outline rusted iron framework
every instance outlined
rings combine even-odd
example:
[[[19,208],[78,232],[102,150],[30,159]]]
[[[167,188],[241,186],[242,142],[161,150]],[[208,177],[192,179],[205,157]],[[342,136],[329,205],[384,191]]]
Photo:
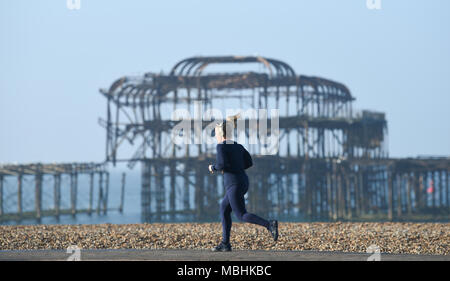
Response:
[[[54,163],[50,164],[38,163],[31,163],[29,164],[4,164],[0,165],[0,221],[20,220],[33,218],[39,220],[45,216],[55,216],[58,220],[60,215],[67,214],[74,216],[78,213],[86,213],[90,214],[94,212],[106,214],[108,207],[107,208],[109,185],[109,173],[106,167],[106,163]],[[87,208],[80,209],[78,201],[79,199],[79,179],[86,176],[89,183],[88,190],[88,204]],[[98,199],[96,210],[94,208],[94,198]],[[53,202],[47,202],[43,204],[44,199],[50,198]],[[69,204],[65,206],[62,203],[66,198]],[[96,182],[99,183],[95,189]],[[93,193],[98,191],[98,195]]]
[[[355,99],[345,85],[324,78],[299,75],[287,64],[278,60],[255,56],[223,56],[219,57],[194,57],[182,60],[173,67],[168,74],[149,73],[139,76],[128,76],[117,79],[108,89],[100,89],[101,94],[107,99],[106,120],[100,119],[100,124],[106,128],[106,160],[111,162],[126,161],[131,169],[139,160],[142,164],[142,184],[141,195],[142,217],[144,221],[188,219],[216,219],[218,215],[218,202],[223,194],[220,175],[214,177],[208,173],[207,167],[214,159],[215,145],[204,143],[177,145],[171,141],[171,132],[178,121],[171,119],[171,113],[180,108],[195,113],[195,104],[200,104],[203,111],[217,107],[224,112],[226,108],[279,109],[280,148],[276,155],[261,155],[262,145],[248,145],[256,163],[249,171],[251,185],[248,197],[250,210],[267,215],[309,218],[331,218],[338,219],[370,213],[381,213],[393,218],[393,209],[397,207],[397,214],[403,213],[405,208],[412,212],[419,212],[429,205],[418,186],[426,184],[424,177],[434,175],[439,189],[439,205],[431,205],[448,209],[448,181],[449,159],[389,159],[387,147],[387,122],[383,113],[364,110],[354,111],[351,104]],[[195,115],[193,119],[201,122],[203,129],[210,123]],[[253,120],[247,118],[245,127],[247,137],[249,125]],[[241,70],[242,66],[252,69]],[[195,126],[191,126],[194,135]]]

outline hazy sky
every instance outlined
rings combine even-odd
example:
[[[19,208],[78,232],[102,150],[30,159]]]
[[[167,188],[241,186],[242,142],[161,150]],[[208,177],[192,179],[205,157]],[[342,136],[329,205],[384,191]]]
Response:
[[[354,109],[368,109],[385,112],[388,120],[390,155],[396,157],[427,155],[450,155],[450,0],[382,0],[382,10],[368,10],[366,0],[256,1],[192,1],[141,1],[81,0],[81,10],[67,10],[66,0],[0,0],[0,162],[102,161],[105,157],[105,131],[98,124],[98,117],[105,117],[106,102],[97,89],[109,87],[119,76],[169,69],[181,59],[196,55],[258,55],[280,59],[290,64],[298,74],[321,76],[344,83],[356,98]]]

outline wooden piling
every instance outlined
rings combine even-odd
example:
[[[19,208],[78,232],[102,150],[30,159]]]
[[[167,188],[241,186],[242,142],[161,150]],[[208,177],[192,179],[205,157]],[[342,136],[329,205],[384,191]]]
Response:
[[[103,172],[99,172],[99,190],[97,206],[97,211],[96,209],[97,214],[100,214],[102,199],[103,201]]]
[[[362,200],[363,212],[364,214],[368,214],[370,209],[370,202],[369,183],[369,179],[368,177],[370,170],[364,171],[366,170],[363,170],[361,175],[362,177],[362,182],[361,180],[362,186],[362,191],[363,189],[362,195],[361,202]]]
[[[419,189],[417,194],[418,200],[418,210],[420,211],[424,209],[424,195],[423,197],[424,189],[424,177],[423,173],[420,173],[419,178]]]
[[[336,222],[338,218],[338,203],[339,197],[337,179],[337,172],[336,165],[333,161],[333,167],[332,169],[333,173],[332,177],[333,181],[332,180],[333,199],[333,218]]]
[[[298,208],[298,212],[303,214],[303,205],[304,199],[303,190],[303,186],[302,182],[303,178],[302,167],[299,167],[296,172],[297,174],[297,186],[298,184],[297,190],[298,188],[297,199],[298,203],[297,204]],[[265,176],[262,173],[258,175],[258,177],[260,180],[258,181],[258,185],[261,186],[261,184],[262,180],[261,178]],[[259,190],[261,190],[261,187],[260,188]],[[258,207],[257,211],[259,209]]]
[[[400,218],[402,214],[402,188],[403,184],[402,177],[401,173],[396,175],[396,179],[397,185],[396,183],[397,193],[397,217]]]
[[[151,220],[151,162],[149,161],[142,161],[141,164],[141,199],[141,209],[142,220],[145,222],[150,222]]]
[[[18,213],[19,219],[22,215],[22,210],[23,212],[22,205],[22,188],[23,176],[22,172],[19,172],[18,179],[18,188],[17,197],[18,195],[17,202]]]
[[[337,189],[338,207],[338,215],[337,213],[338,219],[343,219],[344,207],[343,203],[344,203],[343,197],[342,184],[341,173],[338,172],[337,177]]]
[[[107,206],[109,190],[109,172],[105,172],[106,179],[105,187],[105,191],[103,201],[103,214],[106,215],[107,213]]]
[[[439,193],[438,191],[439,197],[439,206],[440,208],[444,207],[443,202],[444,192],[443,185],[442,174],[442,170],[440,170],[436,173],[438,173],[439,183]]]
[[[380,212],[387,209],[387,193],[386,189],[387,177],[386,172],[384,169],[379,172],[380,176],[381,183],[380,184],[381,197],[380,208],[381,208]]]
[[[161,221],[162,211],[161,193],[162,183],[163,185],[161,178],[161,167],[155,163],[155,165],[152,165],[151,169],[154,180],[155,185],[151,187],[150,192],[151,193],[155,195],[155,218],[157,221]]]
[[[414,198],[414,212],[416,212],[419,210],[420,202],[419,198],[420,190],[420,176],[418,172],[413,172],[413,180]]]
[[[372,198],[371,209],[374,213],[378,212],[378,208],[379,206],[378,204],[380,195],[379,194],[379,176],[377,167],[373,167],[372,170],[371,190]]]
[[[61,180],[61,174],[55,174],[54,177],[54,201],[55,215],[58,220],[60,213],[60,202],[61,194],[60,190]]]
[[[363,199],[364,195],[363,182],[363,176],[362,169],[361,165],[359,166],[358,167],[357,181],[358,187],[358,199],[357,197],[358,202],[360,215],[361,215],[365,214],[364,203]]]
[[[39,220],[41,219],[42,203],[42,175],[39,170],[38,172],[35,176],[35,207],[36,219]]]
[[[359,193],[358,174],[355,172],[354,172],[352,177],[354,190],[354,197],[355,209],[355,213],[356,217],[360,217],[361,213],[360,214],[359,196],[360,196]]]
[[[89,175],[89,200],[88,211],[88,215],[91,215],[92,213],[93,205],[93,201],[94,183],[94,172],[91,172]]]
[[[428,193],[427,192],[428,186],[429,188],[429,171],[425,171],[424,178],[424,187],[423,192],[424,198],[423,202],[424,204],[423,208],[425,209],[429,207],[429,201],[430,197]]]
[[[171,161],[170,164],[170,172],[169,170],[170,176],[170,183],[169,190],[170,188],[169,197],[169,205],[171,212],[171,218],[172,220],[175,218],[176,204],[175,205],[176,199],[176,188],[175,190],[176,184],[176,175],[175,177],[176,168],[175,164],[177,164],[173,161]],[[172,156],[175,157],[174,152],[174,147]]]
[[[306,214],[308,218],[308,219],[312,219],[312,196],[311,179],[311,175],[309,167],[309,163],[306,163],[305,170],[305,190],[306,208]]]
[[[393,220],[393,175],[392,171],[389,171],[388,174],[388,220],[391,221]]]
[[[327,199],[328,215],[328,219],[332,219],[333,212],[332,211],[332,199],[331,182],[331,176],[329,171],[327,171],[326,173],[326,177],[327,195]]]
[[[293,213],[293,206],[294,208],[293,199],[293,191],[294,187],[292,177],[293,177],[292,174],[288,174],[286,175],[287,179],[285,187],[285,191],[287,194],[288,195],[286,199],[287,201],[287,208],[288,216],[291,216]],[[288,165],[287,168],[288,169],[289,169]]]
[[[262,211],[263,209],[265,215],[268,216],[272,211],[272,206],[271,206],[269,198],[268,199],[270,186],[268,180],[270,177],[270,172],[269,174],[265,174],[262,178],[261,192],[262,196],[261,200],[262,204]],[[262,167],[264,171],[268,171],[268,168],[266,162]]]
[[[412,202],[411,198],[413,179],[412,177],[409,173],[404,176],[406,176],[407,192],[406,190],[407,200],[407,211],[408,215],[411,215],[412,213]]]
[[[70,176],[70,192],[71,208],[71,212],[72,216],[75,216],[76,214],[76,205],[77,187],[77,174],[75,173],[71,173]]]
[[[4,212],[3,205],[3,186],[4,180],[3,175],[0,174],[0,217],[4,216],[3,215],[3,210]]]
[[[433,189],[431,193],[432,207],[434,210],[436,207],[436,200],[437,188],[436,175],[436,171],[431,171],[431,180]]]
[[[309,203],[310,217],[311,219],[315,219],[316,217],[316,200],[317,188],[315,178],[311,172],[309,180],[309,195],[310,193]]]
[[[346,174],[344,174],[344,179],[345,187],[344,185],[345,195],[345,200],[344,198],[345,204],[345,216],[347,220],[350,220],[352,218],[352,214],[351,195],[351,190],[349,176],[348,171],[344,170],[342,171]]]
[[[123,213],[124,203],[125,184],[126,177],[126,173],[122,173],[121,195],[120,200],[119,212],[122,213]]]
[[[202,208],[202,203],[201,205],[203,193],[202,190],[202,178],[199,169],[195,169],[195,196],[194,200],[195,204],[196,218],[199,219],[203,211]]]
[[[446,199],[447,207],[450,208],[450,200],[449,183],[449,175],[448,177],[449,172],[447,171],[445,171],[446,181],[445,180],[446,184],[446,193],[447,197]]]
[[[189,167],[188,163],[186,161],[184,170],[185,172],[183,176],[184,180],[183,199],[183,206],[184,210],[189,211],[190,209],[190,194],[189,189],[190,191],[189,175],[190,171],[188,167]]]

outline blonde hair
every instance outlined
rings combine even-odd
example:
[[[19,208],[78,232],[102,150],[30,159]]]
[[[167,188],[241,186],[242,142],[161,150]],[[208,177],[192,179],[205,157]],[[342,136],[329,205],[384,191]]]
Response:
[[[233,129],[237,127],[237,119],[241,118],[240,117],[240,113],[230,116],[228,116],[225,121],[216,125],[215,130],[215,134],[218,135],[219,135],[225,138],[229,137],[232,135]]]

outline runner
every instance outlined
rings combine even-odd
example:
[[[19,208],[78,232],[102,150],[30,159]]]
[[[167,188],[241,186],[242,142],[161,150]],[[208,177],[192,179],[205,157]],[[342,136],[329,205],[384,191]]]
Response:
[[[223,176],[224,188],[226,188],[226,192],[220,207],[221,219],[223,231],[221,243],[212,249],[212,251],[231,251],[230,234],[232,224],[231,213],[233,210],[238,220],[263,226],[270,232],[275,242],[278,238],[278,220],[273,220],[269,221],[246,211],[244,196],[248,190],[249,184],[249,180],[245,170],[253,165],[251,156],[247,150],[241,145],[231,139],[233,130],[236,126],[237,120],[240,114],[234,116],[228,117],[226,121],[217,125],[214,130],[216,139],[218,143],[217,146],[216,163],[208,166],[211,173],[222,172]]]

